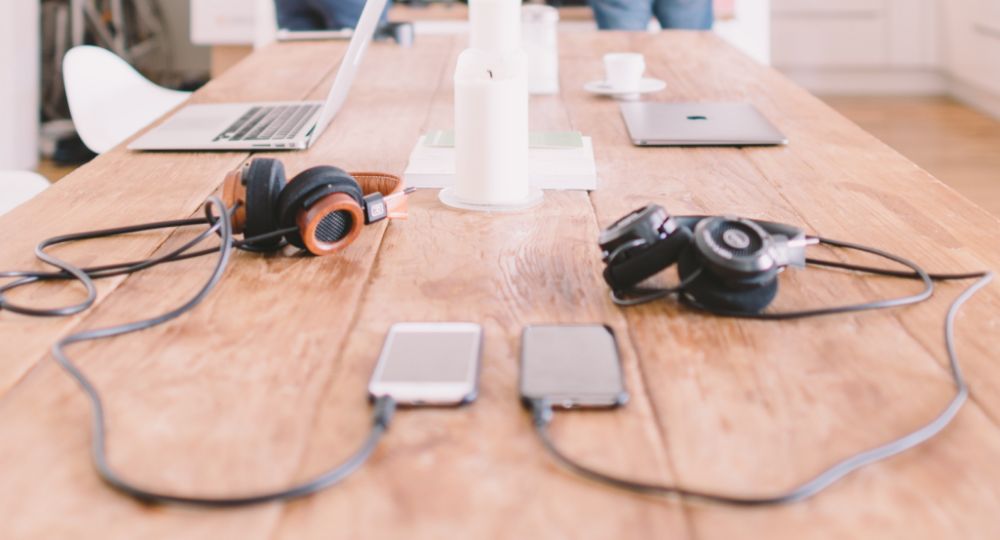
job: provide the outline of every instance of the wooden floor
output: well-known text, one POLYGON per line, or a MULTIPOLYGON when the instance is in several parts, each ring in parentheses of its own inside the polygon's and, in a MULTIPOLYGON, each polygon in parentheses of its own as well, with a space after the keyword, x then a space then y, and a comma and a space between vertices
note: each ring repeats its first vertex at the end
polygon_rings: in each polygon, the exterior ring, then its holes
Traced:
POLYGON ((933 175, 996 215, 1000 215, 1000 121, 992 118, 946 97, 827 97, 822 98, 838 111, 933 175))
POLYGON ((38 173, 44 176, 51 182, 56 182, 69 174, 78 168, 78 166, 72 165, 65 165, 59 164, 48 158, 41 158, 38 165, 37 170, 38 173))

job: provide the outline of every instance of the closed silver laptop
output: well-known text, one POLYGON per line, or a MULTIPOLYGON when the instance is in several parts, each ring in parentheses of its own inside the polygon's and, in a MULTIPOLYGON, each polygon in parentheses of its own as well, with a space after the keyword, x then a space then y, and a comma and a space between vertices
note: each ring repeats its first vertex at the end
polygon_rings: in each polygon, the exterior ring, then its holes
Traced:
POLYGON ((163 123, 131 143, 128 148, 134 150, 260 150, 303 149, 310 147, 328 125, 345 102, 365 52, 372 39, 387 0, 368 0, 350 42, 326 101, 236 103, 187 105, 163 123))
POLYGON ((787 138, 752 105, 747 103, 677 103, 629 102, 621 104, 621 111, 633 144, 640 146, 726 146, 781 145, 787 144, 787 138))

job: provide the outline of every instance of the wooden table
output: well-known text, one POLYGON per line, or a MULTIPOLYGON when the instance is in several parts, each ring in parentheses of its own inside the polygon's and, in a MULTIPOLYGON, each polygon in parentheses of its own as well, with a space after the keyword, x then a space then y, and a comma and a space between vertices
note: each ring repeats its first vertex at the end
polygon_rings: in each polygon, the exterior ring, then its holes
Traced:
MULTIPOLYGON (((600 226, 651 200, 680 213, 732 213, 793 223, 827 236, 865 242, 901 253, 936 271, 1000 268, 1000 222, 771 70, 754 63, 709 33, 567 34, 561 43, 563 95, 532 99, 534 129, 577 129, 593 137, 601 182, 597 192, 549 192, 539 209, 515 215, 469 215, 442 207, 434 190, 413 195, 409 220, 369 228, 342 257, 314 258, 236 253, 224 281, 196 311, 165 327, 71 350, 104 394, 110 425, 110 460, 133 480, 159 489, 207 495, 238 494, 283 486, 335 463, 351 452, 370 426, 365 386, 387 329, 395 321, 471 320, 484 324, 486 334, 480 399, 462 410, 401 410, 372 461, 335 489, 294 503, 225 511, 143 506, 104 487, 90 468, 88 409, 82 394, 51 360, 48 347, 66 332, 157 314, 191 296, 215 263, 207 258, 170 264, 129 277, 100 281, 100 305, 76 317, 40 320, 0 312, 0 531, 3 538, 536 538, 848 538, 996 538, 1000 532, 1000 331, 1000 295, 995 284, 968 304, 958 324, 958 346, 973 395, 953 425, 930 444, 853 475, 812 500, 782 508, 739 509, 630 495, 572 476, 544 454, 517 397, 519 333, 527 323, 603 322, 617 330, 632 400, 619 411, 558 414, 554 435, 572 456, 622 475, 746 495, 781 491, 849 453, 912 429, 937 412, 952 394, 941 338, 945 308, 964 284, 941 284, 931 302, 903 309, 781 323, 723 320, 692 312, 669 301, 623 311, 609 301, 595 242, 600 226), (749 100, 790 136, 786 148, 641 149, 630 146, 615 102, 593 98, 581 86, 601 74, 600 54, 621 49, 645 52, 651 74, 669 82, 655 100, 749 100)), ((36 268, 31 249, 41 238, 70 231, 199 214, 204 198, 218 191, 225 173, 248 159, 248 153, 131 153, 120 148, 99 157, 29 204, 3 217, 2 267, 36 268)), ((292 174, 317 163, 402 172, 417 136, 452 124, 452 69, 464 38, 425 38, 412 50, 373 44, 347 106, 311 151, 280 154, 292 174)), ((327 92, 345 43, 278 44, 257 53, 193 96, 195 101, 319 98, 327 92)), ((917 290, 914 283, 814 270, 785 273, 776 308, 853 301, 917 290)), ((153 233, 57 250, 80 264, 144 257, 176 245, 193 232, 153 233)), ((48 302, 77 298, 79 287, 63 284, 22 291, 14 298, 48 302)))

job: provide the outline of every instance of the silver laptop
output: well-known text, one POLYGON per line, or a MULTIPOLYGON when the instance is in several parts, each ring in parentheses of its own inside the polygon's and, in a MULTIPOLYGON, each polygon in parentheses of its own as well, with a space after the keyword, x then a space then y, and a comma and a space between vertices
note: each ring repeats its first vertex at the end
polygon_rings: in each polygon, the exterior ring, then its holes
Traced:
POLYGON ((787 138, 752 105, 747 103, 677 103, 631 102, 621 104, 621 110, 633 144, 640 146, 727 146, 782 145, 787 144, 787 138))
POLYGON ((240 150, 307 149, 321 135, 345 101, 367 48, 372 39, 387 0, 368 0, 325 102, 315 101, 207 104, 187 105, 162 124, 143 135, 127 147, 133 150, 240 150))

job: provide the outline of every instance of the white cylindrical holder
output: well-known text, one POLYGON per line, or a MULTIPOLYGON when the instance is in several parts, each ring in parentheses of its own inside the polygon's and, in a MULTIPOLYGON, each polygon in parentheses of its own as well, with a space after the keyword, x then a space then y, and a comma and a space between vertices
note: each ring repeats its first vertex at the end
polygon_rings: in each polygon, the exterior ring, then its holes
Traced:
POLYGON ((460 54, 455 73, 455 149, 456 171, 454 187, 441 191, 441 200, 449 205, 470 209, 495 210, 511 210, 531 206, 540 201, 541 191, 531 188, 529 181, 528 154, 529 145, 528 108, 528 97, 524 53, 519 51, 503 54, 491 53, 475 49, 467 49, 460 54))
POLYGON ((558 10, 552 6, 533 4, 524 6, 522 10, 522 45, 527 58, 528 86, 530 94, 557 94, 559 89, 558 46, 558 25, 559 17, 558 10))
POLYGON ((521 45, 521 0, 469 0, 470 48, 486 51, 505 52, 520 49, 521 45))

